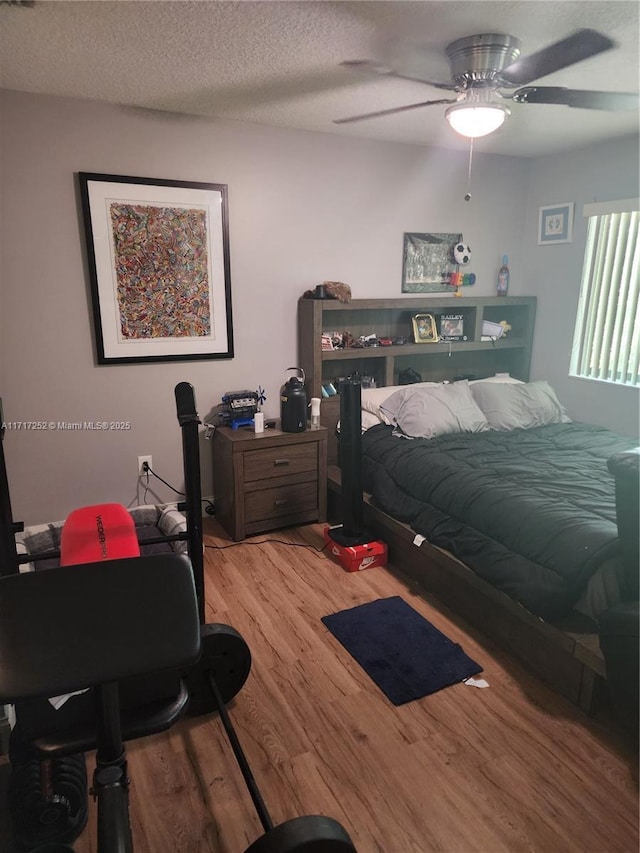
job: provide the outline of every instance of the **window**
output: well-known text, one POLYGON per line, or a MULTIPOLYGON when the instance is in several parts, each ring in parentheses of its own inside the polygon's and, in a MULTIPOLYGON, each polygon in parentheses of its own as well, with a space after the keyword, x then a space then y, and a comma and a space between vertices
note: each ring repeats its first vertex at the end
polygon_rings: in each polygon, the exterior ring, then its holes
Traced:
POLYGON ((584 214, 589 220, 580 295, 572 350, 570 370, 571 375, 603 380, 628 385, 640 386, 639 368, 640 364, 640 205, 638 198, 623 201, 584 205, 584 214))

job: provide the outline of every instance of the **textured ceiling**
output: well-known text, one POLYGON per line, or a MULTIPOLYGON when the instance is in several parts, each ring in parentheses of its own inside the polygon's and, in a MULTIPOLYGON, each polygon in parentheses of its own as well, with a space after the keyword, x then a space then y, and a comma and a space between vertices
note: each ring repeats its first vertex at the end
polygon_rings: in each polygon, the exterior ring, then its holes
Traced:
MULTIPOLYGON (((408 2, 269 2, 136 2, 57 2, 38 0, 32 8, 0 4, 0 84, 6 89, 107 101, 123 105, 368 138, 466 149, 468 143, 456 136, 444 119, 444 106, 435 106, 349 125, 334 125, 333 119, 448 96, 424 83, 365 74, 339 66, 343 60, 368 58, 383 62, 399 71, 447 82, 450 74, 444 52, 451 40, 478 33, 507 33, 520 39, 525 56, 583 26, 599 30, 617 41, 617 48, 543 78, 541 85, 637 92, 639 76, 639 3, 635 0, 586 0, 579 2, 557 0, 408 2)), ((521 156, 556 152, 638 132, 638 113, 570 109, 563 106, 511 104, 512 114, 500 131, 476 142, 476 150, 521 156)))

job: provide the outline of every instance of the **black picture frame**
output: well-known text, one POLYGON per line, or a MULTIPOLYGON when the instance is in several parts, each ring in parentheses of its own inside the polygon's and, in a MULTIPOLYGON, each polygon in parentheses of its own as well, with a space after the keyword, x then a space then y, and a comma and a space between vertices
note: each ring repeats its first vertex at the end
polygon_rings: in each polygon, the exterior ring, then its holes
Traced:
POLYGON ((230 359, 234 357, 229 248, 228 189, 226 184, 205 183, 82 172, 78 176, 84 225, 91 290, 97 360, 99 364, 117 364, 230 359))
POLYGON ((467 340, 467 335, 465 335, 464 327, 465 321, 464 314, 455 312, 445 314, 441 314, 438 319, 438 324, 440 339, 444 341, 463 341, 467 340))

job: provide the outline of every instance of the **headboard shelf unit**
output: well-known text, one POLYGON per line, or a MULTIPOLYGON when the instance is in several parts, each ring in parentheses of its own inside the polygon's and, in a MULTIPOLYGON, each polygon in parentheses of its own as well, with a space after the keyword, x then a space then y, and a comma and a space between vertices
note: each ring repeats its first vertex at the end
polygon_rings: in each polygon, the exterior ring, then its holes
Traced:
MULTIPOLYGON (((483 378, 499 372, 508 372, 515 378, 527 381, 529 376, 536 305, 536 297, 442 297, 426 296, 394 299, 354 300, 346 304, 339 301, 301 298, 298 303, 298 353, 300 366, 305 370, 308 397, 322 397, 322 386, 356 373, 374 378, 377 387, 399 384, 399 373, 409 367, 417 371, 424 381, 440 381, 464 377, 483 378), (437 319, 443 315, 463 315, 466 340, 429 343, 414 343, 412 316, 428 312, 437 319), (349 332, 354 339, 373 334, 379 338, 404 338, 406 343, 402 345, 322 350, 322 333, 349 332), (505 321, 512 327, 506 336, 497 340, 481 340, 483 319, 495 322, 505 321)), ((339 400, 324 397, 321 409, 321 422, 331 430, 335 424, 339 411, 339 400)))
POLYGON ((429 381, 435 368, 440 374, 445 363, 449 379, 462 373, 479 374, 478 379, 501 370, 510 372, 516 378, 528 380, 536 305, 535 297, 426 298, 355 300, 347 303, 331 300, 300 299, 298 307, 299 358, 306 375, 310 396, 321 396, 322 385, 332 381, 336 376, 358 372, 376 377, 376 384, 387 385, 395 384, 399 370, 411 365, 429 381), (413 343, 412 316, 430 312, 437 320, 441 315, 460 314, 464 317, 464 330, 467 340, 431 343, 413 343), (321 342, 322 333, 349 332, 354 338, 374 334, 379 338, 406 339, 405 345, 323 350, 321 342), (495 341, 481 341, 483 320, 499 322, 504 319, 512 328, 505 337, 495 341))
POLYGON ((523 337, 515 338, 510 335, 506 338, 495 341, 457 341, 423 344, 407 343, 399 346, 371 347, 340 349, 322 352, 324 362, 351 360, 355 358, 373 359, 412 355, 423 355, 426 347, 429 348, 430 353, 457 351, 463 352, 469 350, 469 343, 473 344, 474 351, 485 349, 495 349, 496 345, 503 349, 515 348, 520 349, 527 345, 523 337))

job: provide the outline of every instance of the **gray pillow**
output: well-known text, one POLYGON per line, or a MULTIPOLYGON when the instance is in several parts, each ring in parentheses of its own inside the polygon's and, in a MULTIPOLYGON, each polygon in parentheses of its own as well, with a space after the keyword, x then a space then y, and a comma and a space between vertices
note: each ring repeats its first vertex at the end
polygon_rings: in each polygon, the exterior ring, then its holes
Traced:
POLYGON ((572 422, 549 383, 543 380, 530 383, 515 384, 485 383, 474 384, 471 388, 471 393, 486 417, 491 429, 498 430, 526 429, 551 424, 572 422))
MULTIPOLYGON (((403 392, 407 392, 407 385, 399 386, 386 386, 388 387, 362 389, 361 394, 361 408, 363 412, 368 412, 374 415, 382 422, 392 426, 393 422, 380 410, 384 401, 397 391, 403 392)), ((441 383, 428 382, 416 384, 412 387, 420 387, 423 385, 434 386, 441 383)), ((363 416, 363 425, 365 420, 363 416)))
POLYGON ((487 420, 473 398, 467 380, 454 383, 430 386, 411 385, 391 395, 380 407, 387 416, 404 434, 412 437, 433 438, 437 436, 455 433, 487 431, 489 427, 487 420))

